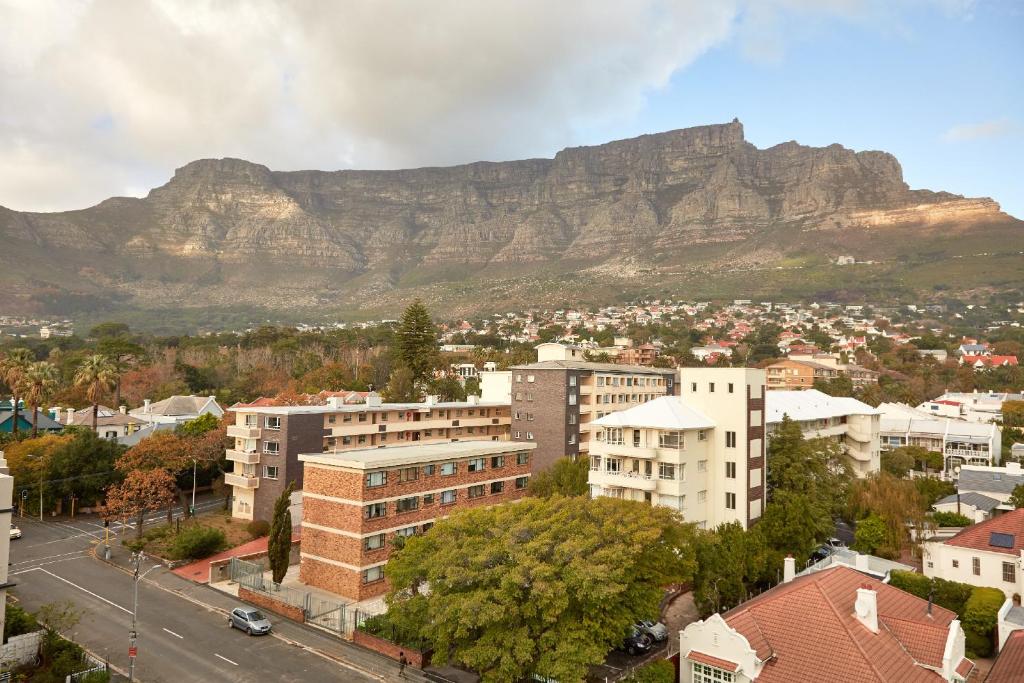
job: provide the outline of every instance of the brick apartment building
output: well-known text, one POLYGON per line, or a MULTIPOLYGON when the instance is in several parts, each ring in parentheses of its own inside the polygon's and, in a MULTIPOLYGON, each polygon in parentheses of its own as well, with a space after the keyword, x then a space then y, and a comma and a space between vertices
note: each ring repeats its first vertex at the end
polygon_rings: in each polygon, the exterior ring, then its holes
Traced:
POLYGON ((538 345, 538 362, 512 367, 512 405, 511 436, 513 441, 535 443, 538 447, 535 455, 534 472, 545 469, 564 456, 576 457, 588 452, 592 438, 592 422, 604 415, 638 405, 662 396, 676 394, 675 370, 585 361, 577 348, 555 344, 538 345))
POLYGON ((228 426, 227 433, 236 443, 226 451, 227 460, 234 462, 234 471, 225 475, 225 483, 233 487, 232 516, 242 519, 271 519, 274 502, 290 481, 294 480, 298 490, 304 486, 303 469, 298 460, 299 453, 330 452, 419 443, 477 440, 492 441, 509 439, 510 409, 508 403, 479 401, 475 396, 463 402, 382 403, 378 395, 369 395, 365 403, 351 405, 334 396, 324 405, 281 406, 237 405, 229 409, 235 416, 235 424, 228 426))
POLYGON ((383 572, 395 538, 418 535, 455 510, 516 500, 526 495, 534 444, 508 442, 460 441, 456 442, 303 454, 298 456, 305 469, 304 479, 300 575, 302 582, 360 601, 385 594, 389 588, 383 572))
POLYGON ((791 390, 808 389, 812 388, 815 380, 828 380, 839 376, 840 372, 838 368, 815 361, 786 359, 766 366, 767 380, 767 389, 772 390, 784 389, 791 390))

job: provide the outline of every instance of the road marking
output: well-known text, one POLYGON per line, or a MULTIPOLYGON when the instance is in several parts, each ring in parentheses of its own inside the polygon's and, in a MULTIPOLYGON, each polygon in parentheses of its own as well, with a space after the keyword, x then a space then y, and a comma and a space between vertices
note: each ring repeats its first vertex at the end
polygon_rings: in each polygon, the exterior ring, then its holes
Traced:
POLYGON ((220 655, 221 654, 214 653, 214 656, 219 658, 235 666, 239 665, 235 662, 220 655))
POLYGON ((39 571, 44 573, 84 592, 128 614, 133 613, 128 609, 123 607, 75 583, 40 567, 36 567, 25 571, 39 571))
POLYGON ((52 560, 47 562, 40 562, 36 567, 24 568, 10 573, 10 575, 16 575, 21 574, 38 569, 41 567, 63 562, 79 559, 83 559, 88 555, 81 555, 52 560))
POLYGON ((166 628, 163 628, 164 631, 180 639, 183 639, 183 636, 176 633, 166 628))
POLYGON ((87 552, 85 549, 76 551, 60 554, 38 558, 31 560, 27 560, 11 563, 10 566, 15 567, 22 565, 26 565, 53 559, 77 555, 87 552))

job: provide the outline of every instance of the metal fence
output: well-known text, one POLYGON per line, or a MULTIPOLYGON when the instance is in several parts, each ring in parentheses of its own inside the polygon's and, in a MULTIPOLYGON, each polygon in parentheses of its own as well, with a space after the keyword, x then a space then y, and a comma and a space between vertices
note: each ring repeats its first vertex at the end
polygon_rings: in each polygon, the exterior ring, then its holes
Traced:
POLYGON ((94 656, 88 652, 84 652, 82 659, 82 664, 88 668, 79 671, 66 676, 65 683, 74 683, 82 680, 90 674, 97 672, 109 672, 109 666, 107 662, 94 656))
POLYGON ((344 603, 327 599, 311 593, 276 583, 266 577, 264 566, 258 563, 251 562, 232 557, 229 563, 229 572, 231 580, 236 582, 239 586, 287 605, 302 609, 306 623, 313 625, 341 634, 351 633, 351 626, 346 618, 346 608, 344 603))

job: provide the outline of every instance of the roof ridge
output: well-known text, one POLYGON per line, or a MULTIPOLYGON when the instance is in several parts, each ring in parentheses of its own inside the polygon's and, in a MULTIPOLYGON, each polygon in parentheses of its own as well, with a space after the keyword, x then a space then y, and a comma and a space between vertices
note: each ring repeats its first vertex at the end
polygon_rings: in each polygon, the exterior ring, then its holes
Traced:
POLYGON ((835 615, 841 626, 850 635, 850 640, 859 652, 870 669, 875 673, 877 680, 881 683, 885 683, 886 679, 877 668, 872 660, 861 645, 858 638, 847 625, 845 620, 842 614, 840 614, 836 606, 829 597, 827 593, 822 589, 820 580, 813 582, 813 584, 835 615))

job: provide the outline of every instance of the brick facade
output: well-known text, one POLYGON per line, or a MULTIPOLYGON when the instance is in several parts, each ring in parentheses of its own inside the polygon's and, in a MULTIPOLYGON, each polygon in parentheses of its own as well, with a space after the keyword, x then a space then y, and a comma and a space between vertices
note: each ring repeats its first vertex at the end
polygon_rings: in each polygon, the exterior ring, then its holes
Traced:
POLYGON ((260 479, 260 487, 254 492, 253 519, 269 521, 272 517, 275 502, 291 481, 295 481, 295 490, 301 490, 303 486, 303 469, 298 461, 298 453, 320 450, 323 437, 320 421, 316 415, 284 415, 281 420, 280 431, 263 429, 262 433, 260 462, 257 466, 260 479), (279 445, 279 452, 274 455, 262 451, 265 441, 276 441, 279 445), (278 478, 272 479, 262 476, 265 466, 278 466, 278 478))

